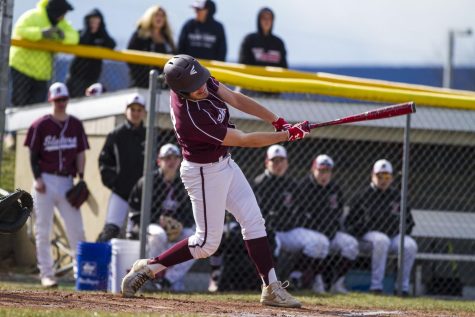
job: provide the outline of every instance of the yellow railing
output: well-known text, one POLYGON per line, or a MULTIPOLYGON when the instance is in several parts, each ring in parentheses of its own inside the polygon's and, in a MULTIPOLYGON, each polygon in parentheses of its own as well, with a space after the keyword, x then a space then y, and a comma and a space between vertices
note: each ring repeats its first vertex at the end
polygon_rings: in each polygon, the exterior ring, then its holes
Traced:
MULTIPOLYGON (((444 89, 427 86, 396 83, 320 73, 301 72, 279 68, 250 66, 240 64, 201 60, 202 64, 208 67, 214 76, 225 83, 259 91, 286 92, 318 94, 362 100, 386 102, 400 102, 412 100, 421 105, 475 110, 475 93, 467 91, 444 89)), ((32 42, 18 39, 12 39, 12 45, 34 49, 65 53, 85 57, 105 59, 139 64, 152 65, 162 67, 171 55, 129 50, 113 50, 91 46, 79 45, 65 45, 49 41, 32 42)))

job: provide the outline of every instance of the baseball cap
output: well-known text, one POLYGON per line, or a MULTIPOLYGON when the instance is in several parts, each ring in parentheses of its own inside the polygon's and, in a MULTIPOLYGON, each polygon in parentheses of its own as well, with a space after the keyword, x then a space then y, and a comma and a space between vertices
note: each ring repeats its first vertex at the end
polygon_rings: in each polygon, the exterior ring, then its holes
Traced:
POLYGON ((206 5, 207 0, 196 0, 192 3, 191 7, 197 9, 203 9, 207 6, 206 5))
POLYGON ((325 154, 320 154, 322 155, 318 155, 314 161, 314 167, 317 169, 332 169, 334 166, 334 162, 331 157, 325 154))
POLYGON ((374 174, 383 173, 388 173, 392 174, 393 172, 393 168, 391 164, 388 160, 384 159, 379 159, 381 160, 376 161, 373 167, 373 172, 374 174))
POLYGON ((104 86, 100 83, 95 83, 91 85, 86 89, 86 96, 98 96, 105 92, 106 91, 104 86))
POLYGON ((179 156, 181 156, 181 153, 179 149, 176 145, 169 143, 167 143, 160 148, 158 157, 161 158, 172 155, 179 156))
POLYGON ((267 159, 272 160, 273 158, 280 157, 287 158, 287 152, 285 148, 283 146, 279 145, 271 145, 267 150, 267 159))
POLYGON ((69 98, 69 93, 66 85, 60 82, 54 82, 50 87, 48 93, 48 101, 53 101, 57 99, 64 98, 69 98))
POLYGON ((126 107, 128 107, 133 104, 136 104, 145 107, 145 100, 140 94, 136 93, 133 94, 127 97, 126 102, 126 107))

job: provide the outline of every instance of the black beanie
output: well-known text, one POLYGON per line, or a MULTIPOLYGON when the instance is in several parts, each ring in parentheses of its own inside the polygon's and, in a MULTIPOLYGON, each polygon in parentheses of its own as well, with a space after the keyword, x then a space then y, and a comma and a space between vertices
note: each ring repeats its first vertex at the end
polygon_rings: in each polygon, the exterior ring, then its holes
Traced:
POLYGON ((47 12, 50 17, 57 18, 63 15, 68 11, 72 11, 73 9, 72 5, 65 0, 49 0, 47 4, 46 9, 47 12))

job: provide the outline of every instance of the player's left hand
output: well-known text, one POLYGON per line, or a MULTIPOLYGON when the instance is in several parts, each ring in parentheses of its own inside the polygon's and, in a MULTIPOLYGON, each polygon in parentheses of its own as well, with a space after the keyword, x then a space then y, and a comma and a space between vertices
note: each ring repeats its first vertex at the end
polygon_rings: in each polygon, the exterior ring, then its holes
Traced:
POLYGON ((284 118, 280 117, 278 119, 272 122, 272 124, 274 127, 276 132, 289 130, 292 126, 292 125, 287 122, 284 118))
POLYGON ((308 121, 304 121, 294 125, 289 129, 287 130, 288 134, 288 141, 294 141, 299 139, 303 139, 305 136, 309 134, 310 130, 309 124, 308 121))

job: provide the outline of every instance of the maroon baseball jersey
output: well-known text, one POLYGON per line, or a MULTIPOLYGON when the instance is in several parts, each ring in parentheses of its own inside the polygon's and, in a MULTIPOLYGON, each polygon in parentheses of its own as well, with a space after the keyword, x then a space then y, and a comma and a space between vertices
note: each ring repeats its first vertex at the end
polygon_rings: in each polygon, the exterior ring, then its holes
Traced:
POLYGON ((229 110, 226 104, 217 94, 218 88, 220 84, 215 78, 212 77, 206 82, 209 94, 206 99, 198 100, 189 100, 181 97, 172 91, 170 91, 170 97, 171 117, 174 127, 176 136, 181 147, 183 156, 186 160, 197 163, 210 163, 216 161, 228 152, 228 147, 221 145, 224 139, 228 128, 234 128, 234 126, 229 120, 229 110))
POLYGON ((76 176, 76 158, 77 154, 89 148, 87 137, 82 124, 80 120, 70 115, 66 121, 62 122, 57 121, 50 115, 46 115, 33 122, 29 129, 25 140, 24 145, 29 147, 31 151, 39 154, 39 163, 41 172, 66 174, 76 176))

